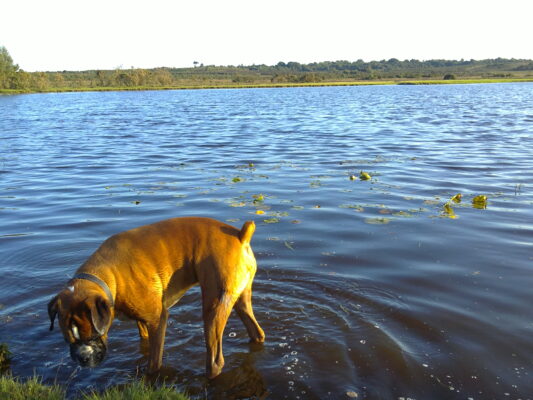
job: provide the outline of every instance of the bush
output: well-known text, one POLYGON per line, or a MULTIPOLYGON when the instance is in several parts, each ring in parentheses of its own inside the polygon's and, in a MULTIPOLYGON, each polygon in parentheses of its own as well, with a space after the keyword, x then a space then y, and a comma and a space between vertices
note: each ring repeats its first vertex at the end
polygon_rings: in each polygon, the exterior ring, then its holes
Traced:
POLYGON ((449 74, 451 73, 444 75, 443 79, 446 80, 455 80, 456 78, 454 74, 449 74))

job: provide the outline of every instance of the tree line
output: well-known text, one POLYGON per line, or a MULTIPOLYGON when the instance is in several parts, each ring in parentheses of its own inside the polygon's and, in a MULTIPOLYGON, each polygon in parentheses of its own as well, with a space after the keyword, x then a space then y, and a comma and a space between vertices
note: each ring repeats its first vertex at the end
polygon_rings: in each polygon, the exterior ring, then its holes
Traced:
POLYGON ((362 80, 385 80, 479 78, 533 78, 533 61, 517 59, 457 60, 399 60, 395 58, 378 61, 329 61, 304 64, 296 62, 280 62, 275 65, 225 66, 204 65, 196 60, 192 68, 164 68, 146 69, 132 68, 128 69, 73 71, 24 72, 13 60, 5 47, 0 46, 0 89, 39 91, 58 89, 96 88, 173 87, 261 84, 278 83, 346 82, 362 80))

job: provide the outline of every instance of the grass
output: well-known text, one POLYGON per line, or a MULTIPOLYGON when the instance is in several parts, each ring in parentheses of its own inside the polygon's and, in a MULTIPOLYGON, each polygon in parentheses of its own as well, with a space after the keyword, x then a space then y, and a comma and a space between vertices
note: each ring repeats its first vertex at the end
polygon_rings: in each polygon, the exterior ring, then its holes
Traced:
MULTIPOLYGON (((94 392, 82 394, 83 395, 76 397, 81 400, 118 400, 122 399, 135 400, 187 400, 190 398, 171 387, 162 387, 156 388, 149 385, 142 381, 136 381, 125 385, 112 387, 101 393, 94 392)), ((0 400, 66 400, 66 395, 65 391, 60 385, 43 385, 40 379, 37 377, 30 378, 25 381, 8 376, 0 376, 0 400)))
POLYGON ((41 384, 40 380, 36 376, 23 382, 9 376, 0 376, 0 399, 21 400, 29 399, 30 400, 54 400, 65 399, 65 394, 63 389, 58 386, 46 386, 41 384))
MULTIPOLYGON (((24 381, 11 375, 9 368, 11 357, 8 347, 5 343, 0 343, 0 400, 64 400, 67 398, 65 388, 58 385, 44 385, 39 377, 35 376, 24 381)), ((127 384, 111 387, 102 392, 97 392, 83 393, 77 398, 81 400, 118 400, 122 399, 135 400, 189 400, 189 397, 170 386, 155 387, 148 384, 143 380, 137 380, 127 384)))
POLYGON ((423 85, 446 84, 470 84, 493 83, 522 82, 533 82, 533 78, 511 78, 479 79, 434 80, 376 80, 372 81, 368 80, 360 81, 328 81, 304 83, 247 83, 243 84, 239 83, 222 83, 188 84, 165 86, 127 86, 105 87, 66 87, 56 88, 15 90, 11 89, 0 89, 0 94, 48 93, 77 92, 139 91, 156 90, 175 90, 198 89, 231 89, 256 88, 307 87, 342 86, 394 85, 423 85))
POLYGON ((397 84, 404 85, 422 85, 445 84, 476 84, 497 83, 520 82, 533 82, 533 79, 511 78, 494 78, 490 79, 466 79, 444 80, 424 80, 402 81, 397 84))
POLYGON ((157 388, 148 385, 143 381, 134 381, 134 382, 121 386, 113 387, 102 393, 96 393, 86 394, 81 397, 84 400, 117 400, 121 399, 138 400, 188 400, 189 398, 185 395, 175 390, 174 388, 166 386, 157 388))

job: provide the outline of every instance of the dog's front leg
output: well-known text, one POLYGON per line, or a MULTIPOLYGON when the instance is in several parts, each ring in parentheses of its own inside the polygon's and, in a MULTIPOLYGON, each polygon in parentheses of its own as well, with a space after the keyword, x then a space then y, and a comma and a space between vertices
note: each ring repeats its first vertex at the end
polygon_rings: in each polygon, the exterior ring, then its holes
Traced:
POLYGON ((161 368, 164 343, 167 323, 168 315, 168 310, 162 306, 162 308, 159 321, 154 323, 147 323, 149 343, 149 348, 148 373, 152 373, 156 372, 161 368))

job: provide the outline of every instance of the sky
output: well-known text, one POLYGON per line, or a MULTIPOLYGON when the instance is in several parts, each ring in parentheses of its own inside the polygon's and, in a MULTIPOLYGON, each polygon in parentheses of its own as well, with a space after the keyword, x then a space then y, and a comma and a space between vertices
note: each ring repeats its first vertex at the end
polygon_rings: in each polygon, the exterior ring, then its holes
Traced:
POLYGON ((445 1, 435 0, 262 0, 90 0, 3 0, 0 6, 0 46, 5 46, 15 62, 25 71, 52 71, 125 68, 191 67, 195 61, 208 65, 232 65, 273 64, 292 61, 303 63, 343 60, 354 61, 361 59, 368 61, 396 58, 401 60, 515 58, 533 59, 533 0, 449 0, 445 1))

